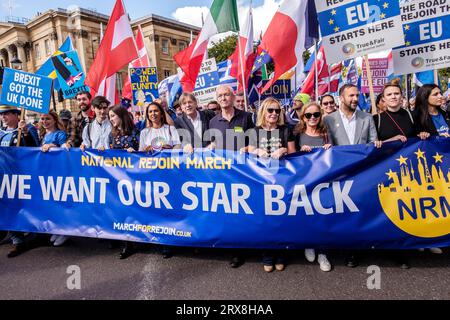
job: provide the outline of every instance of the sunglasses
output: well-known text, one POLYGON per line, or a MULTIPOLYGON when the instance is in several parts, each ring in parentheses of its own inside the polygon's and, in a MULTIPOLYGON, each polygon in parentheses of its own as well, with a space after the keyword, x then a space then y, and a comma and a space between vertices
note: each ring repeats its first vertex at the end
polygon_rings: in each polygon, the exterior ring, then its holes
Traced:
POLYGON ((316 112, 314 113, 305 113, 304 115, 306 119, 311 119, 313 117, 317 119, 318 118, 322 115, 321 114, 320 112, 316 112))
POLYGON ((335 103, 331 101, 329 102, 323 102, 322 105, 325 106, 331 105, 335 105, 335 103))
POLYGON ((280 114, 281 113, 281 109, 277 109, 270 108, 266 109, 268 113, 272 114, 274 111, 276 114, 280 114))

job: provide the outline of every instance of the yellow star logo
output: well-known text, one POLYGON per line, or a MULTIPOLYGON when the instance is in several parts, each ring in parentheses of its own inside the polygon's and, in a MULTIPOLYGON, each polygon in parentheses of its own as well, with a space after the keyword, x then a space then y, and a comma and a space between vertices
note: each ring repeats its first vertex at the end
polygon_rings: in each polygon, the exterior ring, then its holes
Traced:
POLYGON ((380 19, 384 19, 386 16, 386 14, 385 13, 381 13, 380 15, 380 19))
POLYGON ((405 25, 404 28, 406 30, 410 30, 410 26, 409 25, 405 25))
POLYGON ((383 8, 386 9, 390 6, 389 5, 386 1, 383 5, 383 8))
POLYGON ((422 158, 425 159, 425 153, 419 149, 417 150, 419 151, 414 153, 416 154, 418 159, 422 158))
POLYGON ((400 166, 403 165, 407 165, 407 160, 409 159, 402 156, 400 156, 400 158, 395 160, 399 161, 400 166))
POLYGON ((436 154, 436 155, 432 157, 435 159, 435 163, 441 162, 442 164, 443 162, 442 160, 443 156, 437 153, 436 154))
POLYGON ((335 32, 339 32, 340 28, 339 27, 335 27, 334 30, 335 32))
POLYGON ((253 71, 257 69, 256 68, 254 65, 252 69, 253 71))
POLYGON ((263 62, 262 61, 262 59, 260 58, 256 61, 259 63, 263 62))
POLYGON ((262 51, 260 55, 261 57, 265 55, 265 54, 264 50, 263 53, 262 51))
POLYGON ((410 46, 411 43, 408 41, 404 44, 407 46, 410 46))
POLYGON ((332 19, 331 18, 328 22, 330 26, 331 25, 334 24, 334 20, 332 19))
POLYGON ((332 15, 336 15, 336 11, 334 8, 331 12, 332 15))
POLYGON ((390 169, 388 173, 385 174, 388 175, 389 179, 394 180, 395 177, 397 177, 396 173, 394 172, 390 169))

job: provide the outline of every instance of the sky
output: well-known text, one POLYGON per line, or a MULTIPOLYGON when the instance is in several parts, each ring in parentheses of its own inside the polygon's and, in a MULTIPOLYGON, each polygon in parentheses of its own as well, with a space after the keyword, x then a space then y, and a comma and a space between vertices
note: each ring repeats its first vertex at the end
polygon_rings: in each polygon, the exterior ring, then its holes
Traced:
MULTIPOLYGON (((202 11, 205 19, 213 0, 123 0, 126 9, 132 20, 134 20, 153 13, 159 15, 201 27, 202 11)), ((50 9, 61 8, 66 9, 75 5, 86 9, 90 9, 105 14, 110 15, 116 0, 47 0, 43 1, 39 0, 0 0, 0 19, 3 20, 9 15, 9 3, 11 3, 12 8, 12 16, 30 18, 36 16, 37 12, 44 12, 50 9)), ((259 37, 260 33, 264 32, 282 0, 253 0, 252 2, 254 21, 254 34, 255 38, 259 37)), ((242 25, 247 14, 250 3, 250 0, 237 0, 240 24, 242 25)))

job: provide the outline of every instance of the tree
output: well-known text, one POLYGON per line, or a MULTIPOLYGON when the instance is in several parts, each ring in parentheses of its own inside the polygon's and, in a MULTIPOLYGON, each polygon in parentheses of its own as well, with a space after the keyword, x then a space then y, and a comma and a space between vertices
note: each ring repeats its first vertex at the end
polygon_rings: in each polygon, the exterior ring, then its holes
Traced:
POLYGON ((217 63, 218 62, 225 61, 235 50, 237 42, 237 35, 231 35, 222 39, 217 42, 212 42, 212 47, 208 50, 208 54, 209 58, 215 58, 217 63))

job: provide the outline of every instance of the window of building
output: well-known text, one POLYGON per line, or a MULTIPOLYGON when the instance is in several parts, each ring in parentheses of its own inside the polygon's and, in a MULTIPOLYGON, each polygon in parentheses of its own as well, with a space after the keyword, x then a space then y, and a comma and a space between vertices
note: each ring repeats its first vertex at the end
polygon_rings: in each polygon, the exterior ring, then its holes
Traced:
POLYGON ((168 78, 171 74, 170 70, 164 70, 164 78, 168 78))
POLYGON ((50 40, 48 39, 46 40, 45 41, 45 52, 46 56, 51 55, 52 51, 51 53, 50 44, 50 40))
POLYGON ((36 60, 40 60, 41 59, 41 55, 40 48, 39 44, 35 44, 34 49, 35 52, 35 56, 36 60))
POLYGON ((27 47, 25 49, 25 58, 26 62, 30 62, 31 60, 31 56, 30 49, 31 48, 27 47))
POLYGON ((182 50, 186 49, 187 45, 186 42, 182 41, 179 41, 179 51, 184 51, 182 50))
POLYGON ((169 54, 169 40, 167 39, 162 39, 162 52, 165 54, 169 54))

